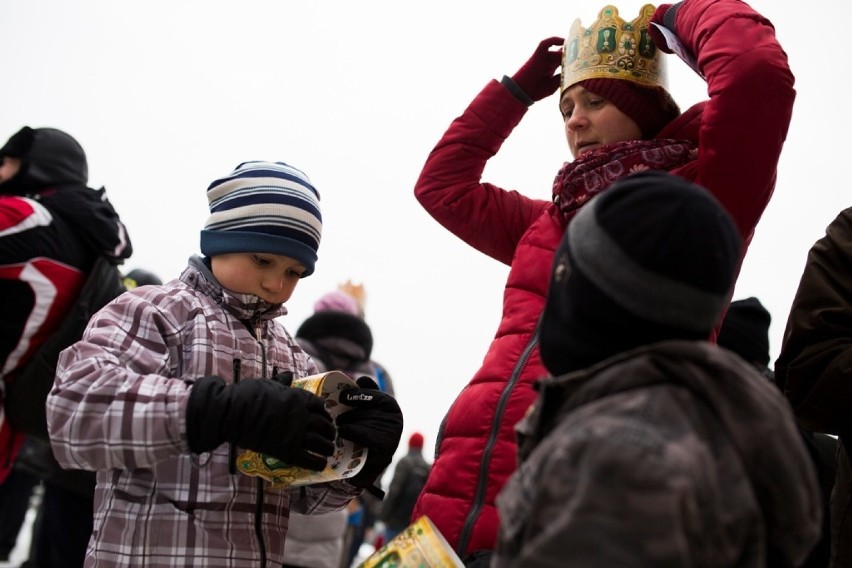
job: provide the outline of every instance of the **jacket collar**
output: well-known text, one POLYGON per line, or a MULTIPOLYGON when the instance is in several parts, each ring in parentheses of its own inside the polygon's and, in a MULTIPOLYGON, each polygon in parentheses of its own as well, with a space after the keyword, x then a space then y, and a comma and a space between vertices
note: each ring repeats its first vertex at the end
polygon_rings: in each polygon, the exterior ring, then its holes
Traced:
POLYGON ((234 293, 226 289, 219 283, 207 265, 204 259, 198 256, 192 256, 189 261, 189 265, 180 276, 180 280, 189 286, 208 296, 239 320, 244 321, 270 320, 285 315, 287 310, 284 304, 271 304, 255 295, 234 293))

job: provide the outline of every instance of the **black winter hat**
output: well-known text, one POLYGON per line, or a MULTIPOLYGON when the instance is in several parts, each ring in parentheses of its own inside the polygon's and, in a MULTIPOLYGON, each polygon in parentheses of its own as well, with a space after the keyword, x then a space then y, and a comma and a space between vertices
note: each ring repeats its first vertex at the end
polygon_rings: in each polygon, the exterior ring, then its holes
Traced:
POLYGON ((708 339, 729 299, 740 257, 742 242, 734 222, 715 198, 704 189, 677 176, 659 170, 631 175, 622 179, 587 203, 571 221, 555 254, 547 300, 542 316, 540 349, 544 364, 552 374, 557 375, 582 368, 628 349, 668 339, 708 339))
POLYGON ((88 168, 86 154, 77 140, 65 132, 54 128, 32 128, 25 126, 11 137, 0 149, 0 157, 10 156, 21 159, 21 168, 14 177, 0 185, 0 193, 7 194, 24 195, 47 188, 70 184, 85 185, 88 181, 88 168))
POLYGON ((17 158, 23 158, 28 155, 32 146, 35 132, 32 128, 25 126, 11 137, 0 150, 0 157, 7 156, 17 158))
POLYGON ((324 345, 325 341, 333 338, 348 340, 360 356, 359 361, 368 361, 371 355, 373 344, 373 337, 369 325, 360 317, 347 312, 336 310, 322 310, 317 311, 306 319, 298 328, 296 334, 296 339, 305 339, 318 346, 324 345))
POLYGON ((145 269, 137 268, 128 272, 124 277, 125 286, 130 289, 145 285, 162 285, 162 280, 154 273, 145 269))
POLYGON ((769 338, 769 328, 771 321, 771 316, 769 312, 755 296, 731 302, 722 324, 717 340, 718 344, 737 353, 746 361, 767 367, 770 361, 769 338))

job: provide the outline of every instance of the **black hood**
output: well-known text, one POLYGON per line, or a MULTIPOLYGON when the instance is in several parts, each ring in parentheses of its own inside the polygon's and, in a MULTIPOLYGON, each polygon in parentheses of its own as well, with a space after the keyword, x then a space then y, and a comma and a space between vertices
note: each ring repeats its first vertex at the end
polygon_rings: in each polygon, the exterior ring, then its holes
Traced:
POLYGON ((65 220, 88 244, 91 248, 100 253, 116 259, 126 259, 132 255, 132 245, 128 234, 116 211, 108 199, 104 188, 95 190, 79 184, 62 186, 58 191, 48 190, 31 196, 39 201, 55 215, 65 220))
POLYGON ((53 128, 36 128, 24 127, 10 138, 0 150, 0 157, 9 156, 21 159, 21 169, 15 177, 0 185, 0 193, 5 194, 23 195, 47 188, 68 185, 86 185, 88 181, 88 167, 85 153, 81 145, 72 137, 63 131, 53 128))
POLYGON ((36 128, 24 127, 10 138, 0 149, 0 157, 14 157, 21 160, 21 169, 13 178, 0 185, 0 194, 24 196, 40 201, 54 216, 61 217, 82 237, 93 250, 119 260, 128 258, 132 253, 132 245, 117 213, 107 198, 104 188, 96 190, 88 187, 88 169, 86 155, 80 144, 68 134, 55 128, 36 128))
POLYGON ((364 361, 370 360, 373 344, 372 332, 366 322, 361 318, 346 312, 331 310, 316 312, 305 320, 296 332, 297 339, 305 339, 317 345, 323 345, 336 339, 347 340, 353 347, 357 346, 359 352, 357 357, 352 357, 364 361))

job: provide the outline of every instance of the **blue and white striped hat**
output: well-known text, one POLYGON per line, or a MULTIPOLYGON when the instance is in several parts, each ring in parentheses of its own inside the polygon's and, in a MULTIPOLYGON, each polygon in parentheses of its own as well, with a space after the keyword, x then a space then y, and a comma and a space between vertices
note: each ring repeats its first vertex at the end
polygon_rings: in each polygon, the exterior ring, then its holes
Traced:
POLYGON ((313 273, 321 236, 322 224, 318 193, 305 173, 283 162, 250 161, 242 163, 228 176, 213 181, 206 190, 211 214, 201 232, 201 252, 207 256, 243 252, 271 253, 290 257, 302 263, 306 268, 303 277, 313 273))

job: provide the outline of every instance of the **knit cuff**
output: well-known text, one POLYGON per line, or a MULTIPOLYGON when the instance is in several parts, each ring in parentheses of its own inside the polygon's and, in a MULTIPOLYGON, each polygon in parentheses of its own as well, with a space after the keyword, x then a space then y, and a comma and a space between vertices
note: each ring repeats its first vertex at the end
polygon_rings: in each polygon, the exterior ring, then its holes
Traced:
POLYGON ((675 33, 676 35, 676 15, 678 10, 682 3, 683 2, 679 2, 674 4, 667 9, 663 19, 663 26, 675 33))
POLYGON ((535 101, 525 93, 515 81, 508 76, 504 75, 500 82, 513 96, 528 107, 532 106, 535 101))

